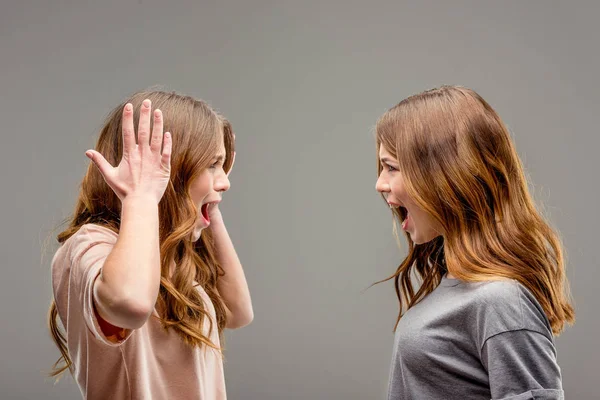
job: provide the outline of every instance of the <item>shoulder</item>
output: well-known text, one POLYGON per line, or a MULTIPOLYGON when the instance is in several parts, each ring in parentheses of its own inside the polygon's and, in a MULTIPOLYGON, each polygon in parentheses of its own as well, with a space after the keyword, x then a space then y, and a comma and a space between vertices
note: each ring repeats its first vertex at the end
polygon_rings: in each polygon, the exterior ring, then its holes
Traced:
POLYGON ((74 234, 67 240, 71 248, 84 251, 97 244, 104 243, 114 245, 118 237, 117 233, 106 227, 95 224, 85 224, 74 234))
POLYGON ((78 259, 91 248, 99 244, 106 244, 112 246, 115 244, 118 237, 117 233, 110 229, 96 224, 85 224, 62 244, 56 252, 53 259, 53 264, 63 263, 66 261, 73 262, 78 259))
POLYGON ((525 286, 513 279, 500 279, 492 281, 466 284, 472 288, 473 300, 475 306, 480 337, 484 341, 488 338, 503 332, 521 330, 525 329, 540 333, 552 340, 553 336, 548 318, 537 300, 525 286))
POLYGON ((486 306, 494 308, 498 306, 517 306, 520 302, 521 285, 516 280, 499 278, 498 279, 484 282, 468 283, 468 285, 472 288, 474 297, 482 306, 486 306))
POLYGON ((118 237, 118 234, 112 230, 106 227, 100 225, 94 224, 85 224, 80 227, 80 229, 68 239, 78 243, 81 242, 100 242, 115 243, 118 237))

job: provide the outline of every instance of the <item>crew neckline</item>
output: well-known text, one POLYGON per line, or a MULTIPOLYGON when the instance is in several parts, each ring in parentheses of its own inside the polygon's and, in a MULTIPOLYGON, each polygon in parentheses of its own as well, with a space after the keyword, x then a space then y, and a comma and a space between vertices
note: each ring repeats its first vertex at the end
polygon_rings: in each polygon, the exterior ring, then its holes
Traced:
POLYGON ((447 273, 443 275, 441 279, 440 286, 445 286, 443 287, 451 286, 455 286, 461 283, 461 280, 460 280, 456 278, 448 278, 447 273))

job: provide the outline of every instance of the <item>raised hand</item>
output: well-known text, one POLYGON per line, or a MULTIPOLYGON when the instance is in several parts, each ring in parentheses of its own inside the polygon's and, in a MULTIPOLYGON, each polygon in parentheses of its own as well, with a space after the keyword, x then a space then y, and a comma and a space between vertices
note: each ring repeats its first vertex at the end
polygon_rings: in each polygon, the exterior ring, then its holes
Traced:
POLYGON ((135 136, 132 105, 128 103, 124 106, 122 121, 123 149, 123 156, 118 166, 114 167, 98 152, 94 150, 86 150, 86 155, 92 160, 103 176, 105 180, 122 202, 127 198, 139 198, 151 199, 158 204, 164 193, 168 184, 170 176, 170 163, 172 144, 172 139, 170 133, 164 133, 163 139, 163 117, 160 110, 154 110, 154 122, 151 136, 150 130, 151 101, 146 99, 142 103, 138 125, 138 142, 136 143, 135 136), (163 148, 161 154, 161 144, 163 148))

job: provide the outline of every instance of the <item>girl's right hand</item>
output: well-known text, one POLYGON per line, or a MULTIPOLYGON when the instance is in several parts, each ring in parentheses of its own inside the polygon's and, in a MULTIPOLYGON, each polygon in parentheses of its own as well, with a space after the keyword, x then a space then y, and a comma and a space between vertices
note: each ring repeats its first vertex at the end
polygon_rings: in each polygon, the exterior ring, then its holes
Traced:
POLYGON ((151 101, 147 99, 142 102, 138 126, 138 141, 136 145, 133 117, 133 106, 129 103, 125 105, 122 118, 123 156, 118 166, 114 167, 98 152, 94 150, 86 150, 86 155, 92 160, 103 176, 105 180, 122 202, 126 199, 135 198, 150 199, 158 204, 166 189, 170 178, 170 163, 172 144, 172 139, 170 133, 164 133, 164 143, 162 153, 161 148, 163 141, 163 117, 160 110, 154 110, 154 121, 152 134, 150 137, 150 125, 151 101))

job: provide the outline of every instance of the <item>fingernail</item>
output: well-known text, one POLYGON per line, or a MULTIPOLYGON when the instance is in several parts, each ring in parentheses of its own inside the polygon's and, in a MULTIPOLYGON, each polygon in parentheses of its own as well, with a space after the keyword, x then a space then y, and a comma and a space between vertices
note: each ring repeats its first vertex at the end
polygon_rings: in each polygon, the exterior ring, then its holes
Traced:
POLYGON ((92 159, 93 155, 94 154, 90 151, 86 151, 85 153, 88 158, 92 159))
POLYGON ((151 101, 149 99, 145 99, 143 102, 143 105, 147 108, 149 108, 151 104, 151 101))
POLYGON ((125 105, 125 110, 129 112, 130 111, 132 110, 132 105, 129 103, 125 105))
POLYGON ((160 118, 161 112, 159 109, 156 109, 154 113, 155 118, 158 118, 156 119, 160 118))

